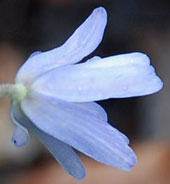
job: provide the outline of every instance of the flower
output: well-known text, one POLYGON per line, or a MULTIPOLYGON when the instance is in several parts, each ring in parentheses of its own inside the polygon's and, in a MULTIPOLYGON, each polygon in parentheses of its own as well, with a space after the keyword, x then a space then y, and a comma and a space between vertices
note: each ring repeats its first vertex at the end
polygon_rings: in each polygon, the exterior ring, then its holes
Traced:
POLYGON ((47 148, 55 158, 69 174, 79 179, 85 178, 85 169, 79 157, 76 153, 73 148, 102 163, 124 170, 131 170, 137 161, 135 154, 129 145, 129 141, 127 137, 116 129, 107 123, 107 114, 101 106, 94 102, 100 100, 111 98, 121 98, 151 94, 159 91, 162 87, 162 83, 158 76, 156 76, 154 69, 150 64, 150 60, 147 55, 138 52, 102 58, 96 56, 88 60, 84 63, 76 64, 86 56, 96 49, 102 39, 107 20, 107 14, 104 8, 100 7, 95 9, 89 17, 85 21, 62 46, 46 52, 36 52, 31 55, 23 66, 19 70, 16 77, 15 84, 4 84, 0 86, 0 96, 8 96, 12 99, 11 112, 11 118, 17 127, 12 138, 14 145, 19 146, 25 145, 29 139, 29 131, 33 132, 47 148))

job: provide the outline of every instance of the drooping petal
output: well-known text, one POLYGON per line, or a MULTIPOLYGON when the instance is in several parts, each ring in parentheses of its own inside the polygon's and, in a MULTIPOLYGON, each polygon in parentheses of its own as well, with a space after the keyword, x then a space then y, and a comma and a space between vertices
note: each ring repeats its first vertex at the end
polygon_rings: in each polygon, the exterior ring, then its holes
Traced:
POLYGON ((79 157, 75 152, 70 146, 55 138, 49 135, 42 131, 33 124, 24 114, 18 105, 14 104, 12 110, 11 108, 11 113, 16 122, 22 126, 24 126, 33 132, 47 148, 51 153, 54 157, 62 166, 69 174, 77 178, 78 179, 82 179, 84 178, 86 174, 85 169, 79 157))
POLYGON ((78 150, 98 161, 104 163, 108 165, 117 167, 123 170, 130 170, 136 163, 136 157, 132 149, 128 146, 127 141, 119 132, 119 131, 112 127, 107 123, 101 120, 88 111, 82 108, 75 103, 71 103, 55 99, 48 96, 41 96, 40 94, 32 93, 29 97, 22 102, 21 106, 24 112, 29 118, 37 127, 45 132, 50 135, 68 144, 78 150))
POLYGON ((14 134, 12 138, 12 142, 16 147, 20 147, 23 146, 28 143, 30 137, 29 136, 28 130, 23 126, 17 122, 13 114, 11 109, 11 118, 14 124, 17 126, 15 130, 14 134))
POLYGON ((156 74, 154 68, 150 65, 149 59, 145 54, 139 53, 132 53, 128 54, 125 54, 114 56, 109 57, 90 62, 68 66, 52 70, 41 76, 32 84, 32 89, 46 95, 52 96, 66 101, 75 102, 81 102, 94 101, 111 98, 122 98, 129 97, 146 95, 154 93, 158 91, 162 88, 162 82, 156 74))
POLYGON ((26 132, 24 128, 23 130, 21 127, 17 127, 15 130, 14 134, 12 138, 12 140, 13 144, 17 147, 19 147, 23 146, 28 143, 29 137, 29 135, 27 131, 26 132))
POLYGON ((107 21, 107 14, 105 9, 101 7, 95 9, 92 13, 85 21, 72 35, 63 45, 59 47, 49 51, 31 55, 31 56, 21 68, 18 73, 17 76, 16 81, 18 82, 31 83, 32 80, 37 76, 47 71, 62 65, 77 63, 78 62, 95 50, 100 43, 102 39, 104 31, 107 21))

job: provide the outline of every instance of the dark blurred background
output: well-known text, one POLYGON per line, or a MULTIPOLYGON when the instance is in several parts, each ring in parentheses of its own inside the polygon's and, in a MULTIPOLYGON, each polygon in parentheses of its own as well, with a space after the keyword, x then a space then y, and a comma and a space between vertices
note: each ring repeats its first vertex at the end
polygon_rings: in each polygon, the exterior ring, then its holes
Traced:
POLYGON ((81 155, 88 169, 88 178, 83 181, 76 181, 63 172, 46 150, 37 141, 34 136, 28 145, 20 149, 14 147, 10 141, 14 128, 9 118, 8 112, 9 106, 9 101, 5 99, 0 99, 0 183, 6 184, 35 183, 47 184, 54 183, 70 184, 75 183, 110 183, 125 184, 142 183, 169 184, 170 180, 170 90, 169 82, 170 82, 170 10, 170 1, 166 0, 98 0, 0 0, 0 83, 8 82, 12 82, 18 69, 33 51, 45 51, 60 46, 87 17, 91 13, 93 9, 99 6, 105 7, 108 13, 108 23, 103 40, 99 47, 87 58, 98 55, 103 57, 123 53, 138 51, 147 53, 150 57, 152 63, 155 67, 157 72, 164 82, 164 87, 162 91, 154 95, 142 97, 125 99, 114 99, 98 102, 108 111, 109 122, 130 137, 132 145, 138 155, 139 163, 137 167, 130 173, 126 173, 97 163, 81 155))

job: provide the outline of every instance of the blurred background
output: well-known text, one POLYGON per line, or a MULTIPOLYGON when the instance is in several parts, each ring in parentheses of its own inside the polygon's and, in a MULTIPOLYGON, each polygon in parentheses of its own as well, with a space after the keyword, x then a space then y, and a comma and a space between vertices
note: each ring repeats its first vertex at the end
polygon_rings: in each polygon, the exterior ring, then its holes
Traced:
POLYGON ((81 181, 76 180, 64 172, 48 152, 38 141, 33 135, 29 144, 21 148, 15 148, 11 143, 14 127, 9 117, 9 107, 10 101, 7 99, 0 99, 0 183, 5 184, 65 184, 102 184, 106 183, 127 184, 169 184, 170 182, 170 80, 170 8, 170 1, 166 0, 140 0, 136 1, 132 0, 63 0, 0 0, 0 83, 13 82, 16 72, 33 51, 45 51, 61 45, 72 33, 87 17, 91 13, 93 9, 99 6, 103 6, 107 9, 108 15, 108 22, 103 41, 96 51, 92 53, 89 57, 96 55, 104 57, 117 54, 138 51, 146 53, 150 56, 152 63, 155 67, 157 72, 164 82, 164 87, 162 91, 153 95, 143 97, 124 99, 112 99, 99 102, 105 109, 108 113, 110 123, 126 134, 131 140, 131 144, 138 156, 138 165, 130 172, 126 172, 100 164, 81 154, 80 155, 87 169, 88 174, 86 179, 81 181))

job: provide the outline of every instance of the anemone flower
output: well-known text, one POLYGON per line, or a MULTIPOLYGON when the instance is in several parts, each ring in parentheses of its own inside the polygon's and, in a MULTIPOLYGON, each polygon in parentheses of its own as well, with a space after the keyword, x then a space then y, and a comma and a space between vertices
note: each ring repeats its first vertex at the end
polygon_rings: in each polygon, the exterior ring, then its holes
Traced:
POLYGON ((71 36, 62 46, 56 48, 46 52, 36 52, 32 54, 18 72, 14 84, 1 84, 0 89, 0 97, 6 96, 10 97, 12 102, 11 109, 11 117, 16 127, 12 140, 15 146, 24 146, 29 141, 29 132, 32 131, 40 140, 67 172, 71 175, 79 179, 84 178, 86 174, 85 169, 78 155, 74 150, 75 149, 100 162, 124 170, 131 170, 137 161, 135 154, 129 145, 129 141, 127 137, 116 129, 107 123, 107 115, 104 109, 94 101, 112 98, 121 98, 139 96, 151 94, 159 91, 162 87, 162 83, 158 76, 156 76, 154 69, 150 64, 150 59, 145 54, 137 52, 102 58, 98 56, 95 56, 83 63, 76 64, 96 49, 102 39, 107 20, 107 14, 104 8, 100 7, 95 9, 89 17, 85 21, 71 36))

